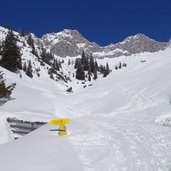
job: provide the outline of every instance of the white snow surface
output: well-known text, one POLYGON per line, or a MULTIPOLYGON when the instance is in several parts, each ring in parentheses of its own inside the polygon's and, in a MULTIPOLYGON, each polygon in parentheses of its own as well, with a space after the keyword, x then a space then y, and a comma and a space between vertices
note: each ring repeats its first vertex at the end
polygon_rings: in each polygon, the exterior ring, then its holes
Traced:
POLYGON ((160 124, 166 126, 171 127, 171 114, 166 114, 159 116, 155 119, 155 123, 160 124))
POLYGON ((106 78, 100 78, 96 81, 93 81, 93 86, 89 86, 82 90, 76 83, 72 85, 75 91, 71 94, 67 94, 63 91, 66 87, 52 80, 45 74, 39 78, 38 77, 31 79, 25 76, 21 79, 18 74, 13 74, 1 68, 5 73, 5 77, 9 83, 16 82, 17 86, 12 95, 14 99, 0 107, 0 141, 2 145, 0 147, 0 171, 82 171, 80 170, 89 171, 171 171, 171 131, 170 127, 166 127, 155 123, 156 119, 167 113, 171 115, 171 106, 170 102, 171 96, 171 81, 170 77, 171 69, 171 47, 163 51, 156 53, 146 53, 130 56, 111 59, 99 59, 97 63, 104 63, 108 62, 113 72, 106 78), (50 131, 50 129, 57 128, 48 124, 33 132, 15 141, 12 141, 12 135, 6 122, 6 117, 18 117, 16 118, 32 121, 49 121, 56 118, 66 117, 70 118, 71 122, 68 126, 69 135, 65 137, 59 137, 56 132, 50 131), (120 62, 127 63, 127 67, 120 70, 114 70, 115 66, 120 62))

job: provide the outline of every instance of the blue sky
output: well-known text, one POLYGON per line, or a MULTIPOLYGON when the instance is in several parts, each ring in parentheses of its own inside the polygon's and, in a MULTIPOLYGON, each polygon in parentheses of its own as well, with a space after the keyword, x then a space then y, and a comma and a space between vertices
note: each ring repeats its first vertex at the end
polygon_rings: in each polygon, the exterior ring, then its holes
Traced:
POLYGON ((57 32, 62 30, 66 28, 70 29, 74 29, 78 30, 81 34, 89 40, 97 43, 101 45, 107 45, 111 43, 115 43, 121 41, 129 35, 133 35, 139 33, 143 33, 150 37, 159 41, 168 41, 171 36, 171 0, 99 0, 41 0, 31 0, 27 1, 21 0, 7 0, 3 1, 1 0, 0 3, 1 8, 0 11, 0 26, 11 25, 15 29, 22 28, 30 32, 34 32, 37 36, 41 37, 43 34, 51 32, 57 32))

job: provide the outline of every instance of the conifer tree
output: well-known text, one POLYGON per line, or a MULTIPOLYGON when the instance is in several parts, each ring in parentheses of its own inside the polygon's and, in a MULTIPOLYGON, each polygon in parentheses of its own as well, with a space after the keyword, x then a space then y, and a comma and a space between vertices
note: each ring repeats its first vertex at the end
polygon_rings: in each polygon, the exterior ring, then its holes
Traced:
POLYGON ((81 57, 81 63, 84 64, 86 59, 85 53, 83 49, 83 51, 81 57))
POLYGON ((95 62, 95 67, 98 72, 99 70, 98 64, 96 59, 95 62))
POLYGON ((46 51, 47 50, 43 49, 42 50, 41 56, 43 60, 46 56, 46 51))
POLYGON ((11 29, 10 30, 9 28, 8 33, 2 45, 2 53, 1 51, 2 59, 0 61, 0 66, 1 66, 13 72, 17 71, 18 69, 22 69, 21 62, 21 56, 19 47, 17 45, 17 40, 11 29))
POLYGON ((90 60, 90 62, 91 72, 94 73, 95 67, 94 59, 91 55, 90 60))
POLYGON ((83 51, 81 59, 81 63, 82 63, 85 71, 88 71, 88 57, 86 56, 84 51, 83 51))
POLYGON ((106 77, 110 72, 109 66, 107 62, 106 64, 106 67, 104 69, 103 77, 106 77))
POLYGON ((84 70, 87 71, 88 71, 89 59, 90 58, 86 57, 84 63, 84 70))
POLYGON ((34 41, 31 34, 28 35, 27 43, 31 46, 32 50, 32 54, 35 54, 33 55, 38 56, 37 52, 34 45, 34 41))
POLYGON ((108 75, 110 73, 110 69, 108 63, 106 63, 106 74, 108 75))
POLYGON ((120 61, 118 68, 121 69, 122 67, 121 63, 120 61))
POLYGON ((84 80, 85 78, 85 74, 83 66, 81 62, 82 61, 78 61, 78 67, 76 71, 76 79, 80 80, 84 80))
POLYGON ((127 64, 125 63, 123 63, 123 67, 127 67, 127 64))
POLYGON ((14 83, 8 86, 5 85, 5 80, 4 80, 2 71, 0 71, 0 98, 9 98, 11 94, 13 89, 15 88, 16 84, 14 83))
POLYGON ((77 69, 78 68, 78 64, 80 59, 76 58, 75 62, 74 69, 77 69))
POLYGON ((0 43, 0 55, 2 55, 2 45, 0 43))
POLYGON ((56 70, 58 70, 59 71, 61 67, 60 61, 57 61, 56 59, 56 70))
POLYGON ((93 78, 95 81, 98 77, 97 74, 97 70, 95 66, 94 72, 94 76, 93 78))
POLYGON ((68 67, 71 63, 70 58, 68 61, 68 67))
POLYGON ((28 66, 26 70, 26 75, 30 77, 31 79, 33 77, 32 70, 31 60, 30 62, 29 60, 28 66))
POLYGON ((99 72, 102 74, 104 74, 104 66, 100 65, 99 68, 99 72))
POLYGON ((23 68, 23 71, 26 72, 27 68, 26 63, 25 61, 23 68))
POLYGON ((91 81, 91 75, 88 75, 88 81, 91 81))
POLYGON ((32 47, 34 46, 34 42, 31 34, 28 35, 27 43, 32 47))
POLYGON ((88 68, 88 81, 91 81, 91 68, 89 63, 88 68))

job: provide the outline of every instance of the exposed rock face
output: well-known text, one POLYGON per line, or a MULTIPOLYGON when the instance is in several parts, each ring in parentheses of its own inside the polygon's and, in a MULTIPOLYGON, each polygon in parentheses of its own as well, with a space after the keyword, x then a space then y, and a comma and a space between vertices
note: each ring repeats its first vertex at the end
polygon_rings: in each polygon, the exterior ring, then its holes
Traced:
POLYGON ((75 30, 71 30, 65 29, 64 31, 57 33, 52 33, 44 35, 41 39, 45 46, 47 48, 52 52, 57 55, 62 57, 71 56, 77 56, 82 53, 83 49, 88 51, 90 52, 99 51, 102 49, 99 45, 90 42, 82 36, 79 32, 75 30))
POLYGON ((44 35, 44 36, 40 39, 44 46, 52 52, 57 55, 62 57, 71 56, 77 56, 81 54, 83 50, 87 51, 93 54, 94 57, 102 58, 107 57, 118 57, 123 55, 127 56, 133 54, 141 53, 146 52, 156 52, 160 50, 164 50, 168 45, 168 43, 164 43, 153 40, 143 34, 138 34, 134 36, 130 36, 121 42, 116 44, 113 44, 103 47, 100 46, 95 43, 93 43, 84 38, 78 31, 65 29, 66 30, 56 33, 52 33, 44 35))
POLYGON ((123 43, 124 44, 120 43, 122 47, 123 48, 129 51, 130 51, 131 54, 145 52, 155 52, 160 50, 164 50, 164 48, 165 48, 167 44, 165 43, 158 42, 142 34, 136 34, 138 35, 128 37, 123 43))
POLYGON ((115 57, 122 55, 128 55, 140 53, 147 52, 156 52, 160 50, 164 50, 167 45, 167 43, 163 43, 153 40, 146 36, 142 34, 138 34, 134 36, 131 36, 127 38, 122 42, 116 44, 110 45, 106 47, 106 51, 108 52, 119 50, 120 53, 115 53, 114 56, 115 57))

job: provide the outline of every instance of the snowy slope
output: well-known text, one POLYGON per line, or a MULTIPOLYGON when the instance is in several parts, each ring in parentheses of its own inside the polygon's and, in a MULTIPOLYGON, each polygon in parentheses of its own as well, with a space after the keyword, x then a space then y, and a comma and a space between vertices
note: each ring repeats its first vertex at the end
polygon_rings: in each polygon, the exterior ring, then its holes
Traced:
POLYGON ((0 165, 0 170, 3 171, 12 171, 10 170, 17 171, 23 170, 26 171, 37 171, 60 170, 58 171, 67 170, 74 171, 79 170, 79 171, 83 170, 81 163, 78 157, 72 147, 72 145, 70 145, 68 141, 68 137, 64 137, 60 138, 56 137, 56 132, 51 132, 48 130, 52 129, 50 125, 46 125, 45 127, 41 128, 37 131, 35 131, 27 136, 26 136, 22 138, 18 141, 1 146, 0 165), (8 154, 9 150, 12 155, 7 155, 8 154), (13 154, 15 154, 14 158, 13 154))
POLYGON ((71 118, 71 123, 68 127, 70 135, 62 138, 58 136, 56 132, 48 131, 53 127, 46 125, 34 132, 18 140, 0 146, 0 170, 6 171, 35 170, 56 171, 71 170, 78 171, 82 170, 113 171, 117 170, 120 171, 124 170, 131 171, 171 171, 171 139, 170 128, 156 123, 159 117, 163 120, 171 114, 171 106, 170 102, 171 96, 171 82, 170 78, 171 68, 171 47, 163 51, 156 53, 146 53, 112 59, 108 59, 98 60, 99 63, 109 63, 113 71, 107 78, 94 81, 94 85, 84 89, 80 89, 76 83, 72 85, 77 90, 72 94, 67 94, 63 91, 64 87, 49 79, 46 75, 36 79, 23 78, 23 82, 19 77, 5 70, 6 76, 10 82, 17 82, 18 85, 13 94, 14 99, 4 105, 0 109, 1 132, 0 136, 1 144, 12 139, 12 135, 7 130, 8 126, 5 120, 6 117, 13 116, 27 120, 31 120, 48 121, 53 118, 66 117, 71 118), (119 70, 114 69, 120 61, 128 66, 119 70))

